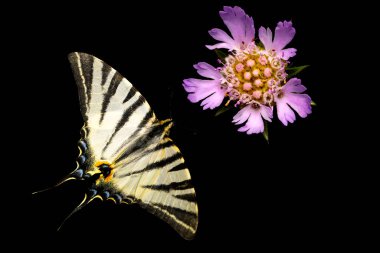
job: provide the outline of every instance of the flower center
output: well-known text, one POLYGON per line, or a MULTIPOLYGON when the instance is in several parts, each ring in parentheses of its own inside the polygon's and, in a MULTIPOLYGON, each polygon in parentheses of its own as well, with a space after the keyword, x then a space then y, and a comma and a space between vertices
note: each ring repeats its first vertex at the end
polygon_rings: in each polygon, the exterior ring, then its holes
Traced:
POLYGON ((285 69, 287 62, 279 57, 277 55, 274 51, 268 51, 258 47, 252 42, 245 50, 236 52, 228 56, 225 64, 221 71, 224 78, 222 86, 227 87, 226 94, 230 100, 236 101, 236 105, 257 103, 269 106, 273 106, 273 93, 286 82, 286 76, 285 69))

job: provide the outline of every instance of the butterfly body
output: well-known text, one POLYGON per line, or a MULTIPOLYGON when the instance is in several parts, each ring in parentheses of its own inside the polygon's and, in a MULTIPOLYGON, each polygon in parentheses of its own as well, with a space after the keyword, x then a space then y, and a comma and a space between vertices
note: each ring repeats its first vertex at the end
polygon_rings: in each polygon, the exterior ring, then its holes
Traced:
POLYGON ((185 239, 192 239, 196 232, 198 221, 198 212, 194 189, 190 182, 190 173, 185 165, 184 160, 178 148, 169 137, 169 131, 173 124, 171 119, 159 121, 143 96, 135 89, 131 83, 110 66, 94 56, 88 54, 75 52, 68 55, 78 88, 81 111, 85 123, 81 131, 81 138, 78 143, 80 152, 77 162, 77 168, 68 177, 83 180, 91 182, 90 188, 80 207, 96 198, 112 200, 116 203, 137 203, 141 206, 168 223, 185 239))

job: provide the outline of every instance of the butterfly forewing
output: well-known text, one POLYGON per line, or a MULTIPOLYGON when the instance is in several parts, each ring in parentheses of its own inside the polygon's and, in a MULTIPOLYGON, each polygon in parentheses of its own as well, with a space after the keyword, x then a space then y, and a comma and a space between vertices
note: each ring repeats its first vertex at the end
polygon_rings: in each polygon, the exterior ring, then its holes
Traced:
POLYGON ((196 232, 198 220, 198 213, 194 190, 190 182, 190 175, 179 150, 167 135, 172 124, 170 120, 158 121, 154 113, 143 96, 133 87, 131 83, 111 67, 96 57, 83 53, 76 53, 69 54, 70 61, 78 88, 81 110, 85 122, 84 133, 81 140, 86 146, 86 150, 82 165, 84 172, 92 175, 98 170, 97 166, 104 161, 112 168, 111 176, 98 179, 94 188, 100 189, 107 189, 114 195, 128 200, 133 199, 150 212, 156 215, 168 223, 184 238, 191 239, 196 232))

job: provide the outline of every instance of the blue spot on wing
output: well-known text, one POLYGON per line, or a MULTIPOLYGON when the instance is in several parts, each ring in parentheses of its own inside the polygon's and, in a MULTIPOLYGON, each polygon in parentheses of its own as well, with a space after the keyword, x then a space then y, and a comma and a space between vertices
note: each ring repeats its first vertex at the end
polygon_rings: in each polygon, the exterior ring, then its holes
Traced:
POLYGON ((78 161, 80 165, 83 165, 86 160, 86 156, 84 155, 82 155, 78 157, 78 161))
POLYGON ((83 174, 83 169, 79 169, 75 171, 72 173, 72 177, 73 176, 77 178, 82 178, 83 174))
POLYGON ((122 199, 122 197, 118 194, 116 194, 113 196, 117 203, 121 203, 122 199))
POLYGON ((94 189, 89 189, 88 194, 89 199, 90 199, 96 195, 97 193, 98 192, 94 189))
POLYGON ((108 191, 104 191, 102 194, 102 196, 104 199, 108 199, 110 197, 110 193, 108 191))
POLYGON ((78 144, 79 146, 83 153, 84 152, 87 150, 87 145, 85 141, 81 140, 78 142, 78 144))

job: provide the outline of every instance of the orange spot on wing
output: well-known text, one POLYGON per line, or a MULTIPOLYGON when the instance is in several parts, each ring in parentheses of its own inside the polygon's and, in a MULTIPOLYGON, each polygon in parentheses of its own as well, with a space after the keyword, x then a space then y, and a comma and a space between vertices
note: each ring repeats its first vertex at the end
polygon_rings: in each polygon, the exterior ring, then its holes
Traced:
POLYGON ((112 169, 112 164, 109 162, 105 160, 100 160, 94 163, 96 164, 93 164, 97 167, 102 166, 100 165, 106 164, 110 166, 112 169))
POLYGON ((114 172, 114 170, 111 170, 110 175, 107 175, 109 176, 105 178, 104 181, 106 182, 110 182, 112 180, 114 172))

